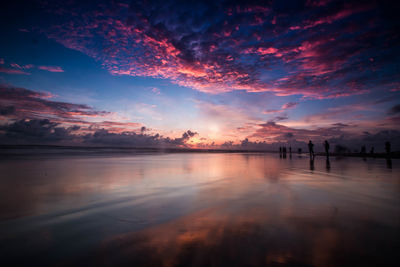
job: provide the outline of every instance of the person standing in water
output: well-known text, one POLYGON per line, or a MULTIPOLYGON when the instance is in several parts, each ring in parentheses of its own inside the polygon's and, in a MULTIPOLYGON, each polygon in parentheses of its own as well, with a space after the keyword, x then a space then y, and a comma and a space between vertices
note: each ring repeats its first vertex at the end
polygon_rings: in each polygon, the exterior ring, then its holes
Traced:
POLYGON ((326 154, 327 159, 329 159, 329 150, 330 146, 328 141, 326 139, 324 142, 324 146, 326 154))
POLYGON ((308 144, 309 151, 310 155, 310 159, 313 160, 314 160, 314 145, 311 140, 310 140, 308 144))

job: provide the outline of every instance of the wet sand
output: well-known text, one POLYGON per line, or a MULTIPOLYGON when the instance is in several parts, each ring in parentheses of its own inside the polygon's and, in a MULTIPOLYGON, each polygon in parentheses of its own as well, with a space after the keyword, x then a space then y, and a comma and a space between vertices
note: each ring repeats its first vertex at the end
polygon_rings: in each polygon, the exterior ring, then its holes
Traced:
POLYGON ((2 158, 0 164, 0 256, 4 265, 55 265, 68 266, 80 264, 94 265, 167 266, 393 266, 399 265, 400 239, 400 160, 392 159, 390 167, 385 159, 331 158, 328 165, 324 157, 317 157, 312 166, 306 156, 280 159, 278 154, 241 153, 191 153, 119 155, 48 155, 2 158))

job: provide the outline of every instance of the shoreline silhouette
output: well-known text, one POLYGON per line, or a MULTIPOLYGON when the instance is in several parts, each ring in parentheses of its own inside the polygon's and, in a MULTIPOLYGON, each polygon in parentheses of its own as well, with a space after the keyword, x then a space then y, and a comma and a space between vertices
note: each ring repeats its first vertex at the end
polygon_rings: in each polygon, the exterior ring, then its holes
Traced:
MULTIPOLYGON (((173 148, 149 147, 122 147, 100 146, 80 146, 46 145, 0 145, 0 156, 31 154, 47 154, 68 153, 72 154, 97 153, 166 153, 268 153, 279 154, 279 150, 266 150, 244 149, 217 149, 173 148)), ((385 152, 378 152, 363 154, 356 152, 346 152, 340 153, 334 152, 330 152, 329 157, 338 157, 383 158, 388 158, 388 154, 385 152)), ((390 151, 390 159, 400 159, 400 151, 390 151)), ((326 156, 326 152, 314 152, 314 157, 326 156)), ((297 152, 297 156, 307 155, 304 151, 294 148, 297 152)))

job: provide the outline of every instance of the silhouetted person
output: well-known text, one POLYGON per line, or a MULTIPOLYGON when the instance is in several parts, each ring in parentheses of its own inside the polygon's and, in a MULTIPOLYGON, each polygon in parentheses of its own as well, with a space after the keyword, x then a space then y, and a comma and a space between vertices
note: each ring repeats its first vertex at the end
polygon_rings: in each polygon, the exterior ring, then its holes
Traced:
POLYGON ((330 146, 327 140, 324 141, 324 146, 326 154, 327 160, 329 160, 329 150, 330 146))
POLYGON ((291 145, 289 148, 289 153, 291 159, 292 157, 292 150, 291 145))
POLYGON ((373 157, 374 153, 374 147, 371 147, 370 153, 373 157))
POLYGON ((283 158, 286 158, 286 151, 287 153, 286 148, 284 145, 283 150, 283 158))
POLYGON ((308 144, 308 147, 310 155, 310 159, 314 160, 314 145, 311 140, 310 140, 308 144))
POLYGON ((280 145, 279 150, 280 158, 282 158, 282 147, 280 145))
POLYGON ((391 144, 388 140, 386 143, 385 141, 385 152, 386 150, 387 157, 390 157, 391 149, 391 144))

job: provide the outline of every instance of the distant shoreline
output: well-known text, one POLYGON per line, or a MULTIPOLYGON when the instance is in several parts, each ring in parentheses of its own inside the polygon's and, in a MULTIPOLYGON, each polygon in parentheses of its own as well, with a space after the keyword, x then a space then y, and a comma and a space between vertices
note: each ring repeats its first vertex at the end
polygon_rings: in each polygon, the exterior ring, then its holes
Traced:
MULTIPOLYGON (((125 147, 108 147, 104 146, 100 147, 88 146, 73 146, 51 145, 0 145, 0 155, 9 155, 56 154, 62 153, 65 154, 82 154, 80 153, 99 154, 126 153, 268 153, 279 154, 279 151, 263 150, 230 149, 202 149, 180 148, 159 148, 125 147)), ((358 153, 330 153, 330 157, 350 157, 373 158, 387 158, 387 153, 376 153, 372 154, 368 153, 364 154, 358 153)), ((391 152, 390 158, 400 158, 400 151, 391 152)), ((308 156, 308 153, 292 153, 292 157, 301 156, 308 156)), ((326 157, 326 154, 318 151, 315 155, 319 157, 326 157)), ((290 153, 286 153, 287 157, 289 157, 290 153)))

